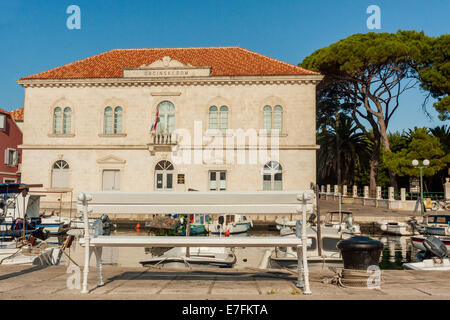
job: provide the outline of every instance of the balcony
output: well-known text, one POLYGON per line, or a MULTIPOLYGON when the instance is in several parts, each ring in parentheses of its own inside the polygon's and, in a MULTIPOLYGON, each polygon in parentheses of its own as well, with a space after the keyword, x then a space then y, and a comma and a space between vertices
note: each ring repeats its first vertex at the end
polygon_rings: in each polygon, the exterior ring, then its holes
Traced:
POLYGON ((161 133, 151 132, 150 141, 147 145, 148 145, 149 150, 152 155, 157 151, 166 151, 171 152, 173 146, 177 145, 178 141, 178 137, 177 134, 171 133, 159 132, 161 133))

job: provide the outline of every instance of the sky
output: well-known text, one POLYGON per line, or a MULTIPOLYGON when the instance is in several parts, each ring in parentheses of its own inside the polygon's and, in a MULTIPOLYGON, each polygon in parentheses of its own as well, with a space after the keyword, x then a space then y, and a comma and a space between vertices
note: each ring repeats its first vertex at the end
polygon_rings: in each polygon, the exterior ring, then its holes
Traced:
MULTIPOLYGON (((438 36, 450 31, 450 0, 417 1, 413 0, 380 1, 348 0, 311 1, 291 0, 163 0, 24 0, 0 0, 0 108, 10 110, 21 108, 24 102, 24 89, 15 81, 22 77, 43 71, 115 48, 148 48, 226 46, 239 46, 296 65, 317 49, 327 46, 355 33, 378 32, 395 32, 400 29, 423 31, 430 36, 438 36), (81 11, 81 29, 68 30, 66 22, 70 15, 66 11, 70 5, 78 5, 81 11), (366 10, 371 5, 379 6, 381 13, 381 29, 369 31, 366 22, 370 15, 366 10)), ((445 124, 438 119, 431 100, 428 106, 432 119, 427 118, 421 108, 425 94, 418 89, 414 89, 401 98, 401 105, 389 124, 389 131, 401 130, 417 126, 433 126, 445 124)))

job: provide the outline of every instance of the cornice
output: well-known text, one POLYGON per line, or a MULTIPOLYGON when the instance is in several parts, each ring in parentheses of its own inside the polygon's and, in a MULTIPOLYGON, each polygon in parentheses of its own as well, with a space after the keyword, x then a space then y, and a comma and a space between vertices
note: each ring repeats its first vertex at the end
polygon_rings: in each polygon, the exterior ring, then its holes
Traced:
POLYGON ((188 77, 152 78, 94 78, 72 79, 22 79, 16 81, 25 88, 30 87, 146 87, 169 86, 212 86, 251 85, 276 85, 317 84, 323 79, 323 75, 281 75, 277 76, 231 76, 209 77, 188 77))
MULTIPOLYGON (((21 145, 17 147, 26 150, 91 150, 148 150, 148 145, 21 145)), ((284 150, 316 150, 321 147, 318 145, 279 145, 277 149, 284 150)), ((197 149, 210 150, 217 150, 217 148, 204 144, 205 145, 191 146, 179 146, 178 149, 181 150, 193 150, 197 149)), ((249 146, 247 145, 243 147, 232 147, 233 150, 243 149, 247 150, 251 149, 253 150, 257 150, 258 146, 249 146)), ((266 146, 270 149, 271 147, 270 145, 266 146)))

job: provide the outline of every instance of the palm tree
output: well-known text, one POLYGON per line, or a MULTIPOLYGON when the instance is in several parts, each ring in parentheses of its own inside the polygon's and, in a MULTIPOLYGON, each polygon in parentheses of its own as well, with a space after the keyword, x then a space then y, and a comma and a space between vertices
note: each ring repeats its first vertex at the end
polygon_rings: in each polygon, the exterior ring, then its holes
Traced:
POLYGON ((332 182, 336 182, 340 180, 343 184, 348 184, 354 182, 355 170, 369 167, 370 151, 370 147, 368 142, 363 133, 359 131, 358 127, 354 123, 352 118, 340 113, 338 117, 338 124, 334 121, 330 121, 328 126, 324 126, 318 134, 317 140, 320 147, 318 154, 318 176, 320 180, 326 180, 332 182), (339 166, 341 169, 341 180, 337 176, 339 166))

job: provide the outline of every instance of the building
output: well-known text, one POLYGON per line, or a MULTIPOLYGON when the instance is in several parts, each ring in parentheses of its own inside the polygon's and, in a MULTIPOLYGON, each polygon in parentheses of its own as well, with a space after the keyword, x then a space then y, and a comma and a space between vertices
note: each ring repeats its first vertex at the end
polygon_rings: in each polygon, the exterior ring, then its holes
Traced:
POLYGON ((19 168, 21 157, 21 151, 18 146, 22 144, 22 132, 14 120, 11 113, 0 108, 0 157, 3 159, 0 163, 0 183, 15 182, 20 182, 20 175, 19 168))
POLYGON ((215 47, 210 48, 132 49, 116 49, 27 77, 22 78, 17 82, 25 88, 23 159, 22 174, 26 183, 42 183, 47 191, 72 190, 75 196, 79 190, 134 190, 138 191, 159 190, 292 190, 309 188, 316 180, 315 104, 316 86, 322 75, 239 47, 215 47))

